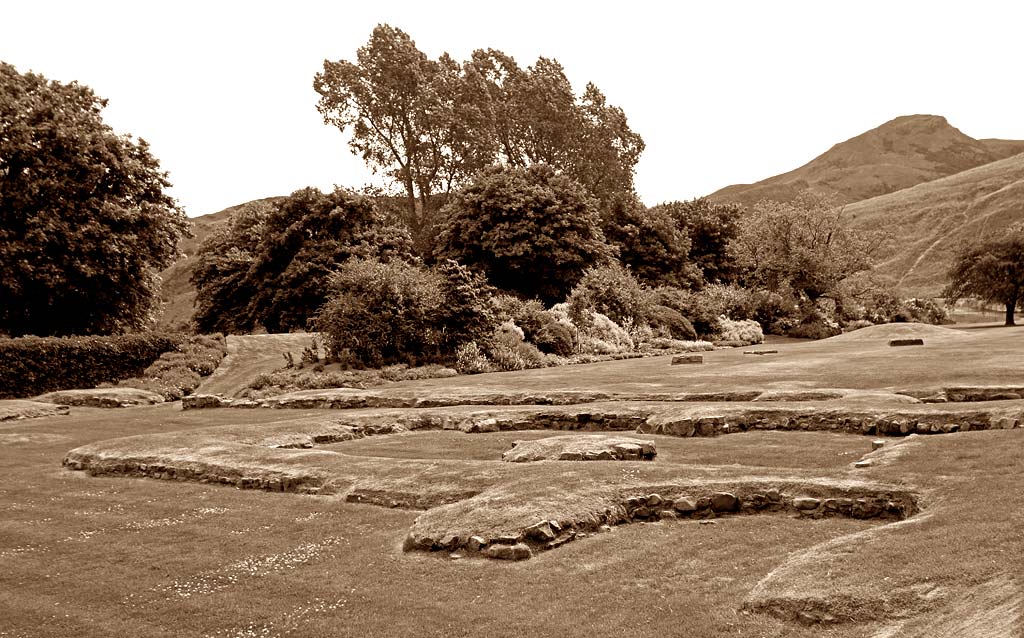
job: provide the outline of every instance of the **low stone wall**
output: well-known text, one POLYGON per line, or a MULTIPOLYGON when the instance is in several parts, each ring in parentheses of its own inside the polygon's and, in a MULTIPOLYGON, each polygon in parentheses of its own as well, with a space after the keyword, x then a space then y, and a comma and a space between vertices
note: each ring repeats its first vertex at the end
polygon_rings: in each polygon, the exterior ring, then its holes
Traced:
POLYGON ((639 522, 651 522, 666 519, 680 519, 709 521, 724 516, 774 513, 816 518, 839 516, 859 519, 882 520, 902 520, 919 512, 916 497, 910 492, 897 489, 845 489, 830 485, 807 485, 799 487, 800 493, 789 493, 759 484, 737 487, 731 491, 688 491, 684 493, 653 493, 629 497, 600 511, 561 520, 541 520, 512 533, 494 535, 447 532, 434 537, 414 528, 404 540, 403 551, 446 552, 454 557, 471 556, 507 560, 524 560, 541 551, 547 551, 592 534, 610 531, 613 526, 639 522))
POLYGON ((154 461, 147 459, 119 458, 109 459, 94 455, 80 453, 73 450, 63 459, 62 464, 66 469, 84 471, 91 476, 109 476, 114 475, 138 478, 146 478, 228 485, 243 489, 258 489, 276 492, 290 492, 308 494, 323 493, 326 482, 325 477, 298 472, 269 471, 263 468, 248 470, 244 468, 194 461, 176 463, 170 460, 154 461))

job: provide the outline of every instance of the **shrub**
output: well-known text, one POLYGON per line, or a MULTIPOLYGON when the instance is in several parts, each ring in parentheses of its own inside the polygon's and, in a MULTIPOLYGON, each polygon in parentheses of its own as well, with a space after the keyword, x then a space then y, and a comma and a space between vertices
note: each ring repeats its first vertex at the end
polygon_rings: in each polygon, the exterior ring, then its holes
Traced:
POLYGON ((318 313, 314 326, 322 333, 323 345, 333 358, 350 357, 357 364, 375 367, 392 364, 416 364, 426 362, 449 362, 454 359, 458 347, 464 343, 487 338, 497 321, 489 300, 489 289, 481 278, 450 259, 434 271, 399 261, 384 263, 374 260, 352 260, 344 265, 333 280, 334 292, 318 313))
POLYGON ((510 320, 500 325, 494 332, 488 344, 488 351, 489 359, 497 369, 507 371, 544 367, 545 363, 545 356, 534 345, 524 341, 524 332, 510 320))
POLYGON ((559 322, 552 317, 550 321, 543 324, 539 331, 534 334, 531 340, 541 352, 563 357, 571 356, 574 351, 573 337, 572 330, 564 324, 559 322))
POLYGON ((756 321, 749 319, 735 321, 723 316, 720 319, 720 340, 725 341, 731 341, 751 343, 763 343, 764 337, 761 325, 756 321))
POLYGON ((754 318, 755 300, 752 291, 735 285, 710 284, 696 293, 697 301, 706 311, 735 320, 742 320, 754 318))
POLYGON ((648 304, 666 306, 678 312, 690 322, 697 336, 702 337, 712 337, 719 332, 719 313, 714 312, 714 309, 706 305, 705 301, 694 293, 677 288, 664 286, 648 291, 648 304))
POLYGON ((582 316, 585 311, 592 311, 605 315, 620 326, 629 321, 635 326, 646 322, 649 303, 643 287, 626 267, 615 261, 608 264, 588 269, 572 291, 567 300, 571 316, 575 319, 582 316))
POLYGON ((375 260, 353 260, 344 265, 333 280, 334 293, 316 315, 315 326, 322 333, 326 347, 332 352, 347 350, 361 363, 374 367, 390 364, 436 360, 440 358, 443 339, 439 326, 443 302, 443 283, 440 274, 402 262, 381 263, 375 260))
POLYGON ((829 321, 823 317, 812 315, 793 328, 788 331, 787 336, 799 338, 814 339, 822 339, 837 335, 842 332, 837 323, 829 321))
POLYGON ((628 332, 605 315, 595 312, 590 312, 579 319, 579 323, 574 324, 577 330, 578 354, 618 354, 635 350, 635 342, 628 332))
POLYGON ((476 374, 490 372, 495 370, 491 363, 484 352, 476 342, 474 341, 461 345, 456 352, 456 357, 455 368, 459 373, 466 374, 476 374))
POLYGON ((159 333, 143 333, 115 336, 57 337, 23 337, 0 340, 0 398, 21 398, 58 390, 93 387, 138 375, 164 352, 170 351, 185 340, 185 336, 159 333))
POLYGON ((913 321, 937 325, 952 323, 946 308, 940 305, 931 299, 911 298, 903 301, 903 308, 908 311, 913 321))
POLYGON ((648 320, 651 328, 665 336, 679 340, 696 340, 697 334, 691 322, 675 309, 662 305, 652 305, 648 313, 648 320))
POLYGON ((218 366, 227 352, 225 337, 219 333, 214 335, 201 335, 190 337, 184 342, 178 345, 175 351, 163 353, 159 358, 143 371, 139 377, 121 380, 119 385, 152 391, 162 395, 168 401, 178 400, 195 390, 201 382, 201 377, 210 375, 218 366))

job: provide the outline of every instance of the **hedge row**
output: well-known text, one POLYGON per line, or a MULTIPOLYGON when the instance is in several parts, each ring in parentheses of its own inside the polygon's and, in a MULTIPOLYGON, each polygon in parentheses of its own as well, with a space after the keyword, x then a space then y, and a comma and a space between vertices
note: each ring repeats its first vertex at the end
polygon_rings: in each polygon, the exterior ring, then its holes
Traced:
POLYGON ((146 333, 111 336, 41 337, 22 337, 10 339, 0 339, 0 399, 29 397, 52 391, 79 388, 91 388, 103 383, 138 376, 163 353, 174 349, 187 339, 184 334, 146 333))

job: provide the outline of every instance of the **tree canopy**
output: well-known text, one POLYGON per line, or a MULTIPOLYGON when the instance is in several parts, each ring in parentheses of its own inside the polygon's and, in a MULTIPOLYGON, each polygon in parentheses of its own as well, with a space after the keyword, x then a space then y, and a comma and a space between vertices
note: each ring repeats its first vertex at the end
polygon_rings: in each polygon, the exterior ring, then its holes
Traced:
POLYGON ((0 333, 23 335, 109 334, 140 328, 147 324, 157 306, 159 283, 157 273, 175 258, 178 239, 189 229, 189 222, 174 200, 164 191, 171 185, 145 141, 116 133, 102 120, 101 111, 107 104, 88 87, 75 83, 63 84, 34 73, 19 73, 14 66, 0 62, 0 333))
POLYGON ((699 272, 705 284, 730 283, 738 276, 738 264, 733 244, 739 233, 743 209, 735 204, 716 204, 704 197, 692 200, 668 202, 652 207, 652 214, 665 215, 672 219, 677 230, 689 240, 688 260, 699 272))
POLYGON ((427 253, 434 228, 439 200, 465 184, 478 170, 495 163, 518 167, 543 162, 581 183, 605 209, 619 196, 633 193, 633 172, 645 143, 630 129, 623 110, 609 104, 597 86, 589 84, 578 99, 558 61, 542 57, 532 66, 522 69, 513 58, 497 50, 476 50, 469 61, 460 64, 445 53, 433 61, 420 51, 407 33, 387 25, 376 26, 368 43, 358 50, 355 61, 325 61, 323 71, 316 75, 313 86, 320 95, 318 109, 326 123, 351 132, 349 147, 375 170, 383 172, 400 184, 406 195, 405 220, 421 253, 427 253))
POLYGON ((371 199, 339 189, 327 195, 311 187, 296 192, 276 205, 259 202, 250 205, 233 218, 230 224, 208 238, 200 248, 191 280, 197 287, 195 322, 200 331, 246 332, 261 326, 272 332, 305 328, 328 296, 330 278, 339 267, 353 257, 376 258, 386 261, 393 258, 411 259, 411 245, 407 234, 383 222, 371 199))
POLYGON ((685 288, 699 287, 703 277, 690 261, 691 242, 684 230, 680 231, 672 217, 662 207, 646 208, 636 197, 621 197, 602 213, 602 230, 609 244, 617 249, 619 260, 630 268, 633 274, 642 281, 652 286, 667 285, 685 288))
POLYGON ((789 287, 802 299, 812 303, 826 296, 839 302, 838 284, 849 276, 871 268, 872 256, 880 242, 878 236, 853 230, 843 223, 843 208, 830 199, 804 192, 792 202, 785 203, 768 200, 759 201, 742 219, 735 243, 740 264, 746 268, 749 282, 773 292, 789 287))
POLYGON ((586 191, 578 183, 542 163, 527 168, 493 167, 485 170, 471 183, 453 194, 444 211, 445 220, 438 237, 435 258, 451 259, 484 273, 493 286, 551 303, 563 300, 588 267, 613 255, 613 251, 605 242, 595 204, 586 191))
POLYGON ((1005 311, 1005 326, 1015 325, 1015 309, 1024 302, 1024 225, 1018 224, 1013 226, 1004 235, 988 237, 966 245, 960 249, 948 274, 950 282, 942 293, 950 304, 963 297, 971 296, 985 301, 1003 304, 1005 311))

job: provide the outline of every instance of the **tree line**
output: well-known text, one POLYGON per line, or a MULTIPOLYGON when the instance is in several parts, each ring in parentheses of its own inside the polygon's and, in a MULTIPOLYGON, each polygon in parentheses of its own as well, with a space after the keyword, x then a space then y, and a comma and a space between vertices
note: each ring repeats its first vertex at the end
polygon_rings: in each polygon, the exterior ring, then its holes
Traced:
MULTIPOLYGON (((349 134, 351 150, 396 184, 399 196, 367 191, 302 189, 283 199, 249 205, 202 245, 192 277, 197 289, 195 325, 202 332, 310 329, 330 301, 366 288, 368 279, 397 290, 422 276, 423 289, 447 291, 420 305, 440 314, 437 343, 450 344, 458 322, 480 309, 466 299, 508 295, 549 308, 572 299, 612 313, 635 290, 645 290, 647 314, 619 319, 681 325, 670 310, 706 332, 714 327, 708 308, 736 319, 757 319, 766 330, 825 337, 842 322, 912 317, 921 309, 906 307, 869 274, 881 238, 850 230, 840 205, 809 192, 790 203, 763 201, 748 209, 698 199, 645 206, 635 193, 632 177, 644 145, 620 107, 612 106, 592 82, 577 96, 558 60, 543 57, 525 68, 500 50, 480 49, 462 63, 445 54, 432 61, 400 29, 381 24, 352 61, 326 61, 314 80, 324 121, 349 134)), ((158 271, 172 262, 188 219, 166 191, 170 182, 143 140, 115 133, 101 119, 105 101, 79 83, 64 84, 0 63, 0 334, 107 334, 143 329, 157 312, 158 271)), ((955 256, 947 298, 971 295, 1006 304, 1008 324, 1024 290, 1024 254, 1018 228, 1004 236, 971 244, 955 256)), ((548 322, 545 334, 559 333, 548 322)))

